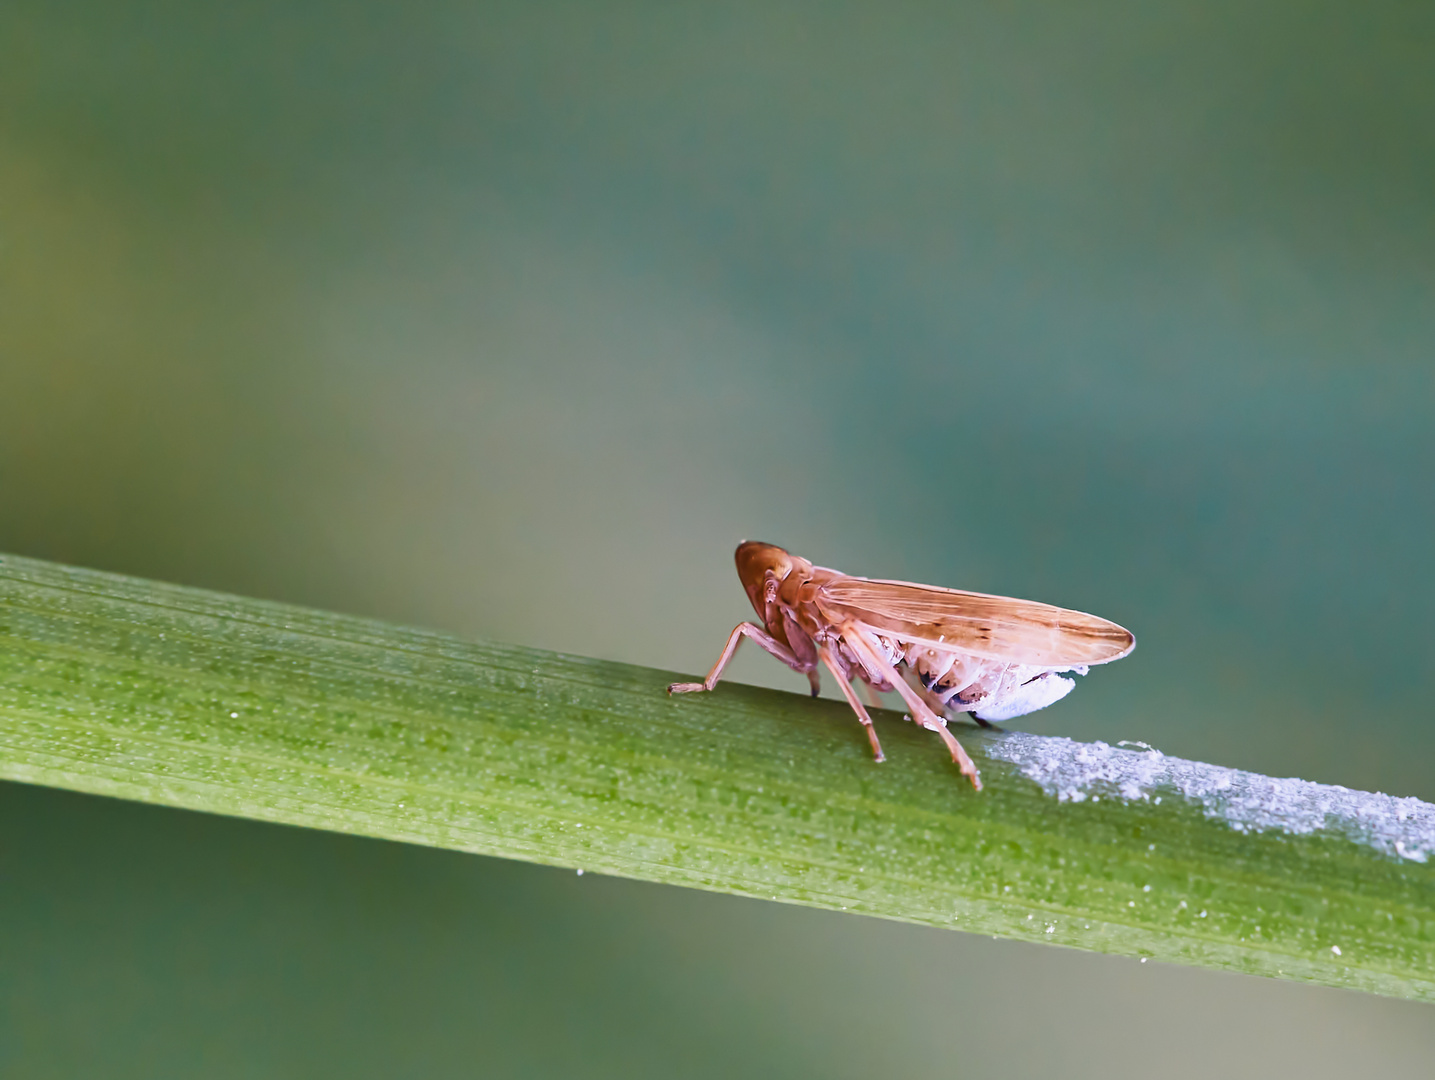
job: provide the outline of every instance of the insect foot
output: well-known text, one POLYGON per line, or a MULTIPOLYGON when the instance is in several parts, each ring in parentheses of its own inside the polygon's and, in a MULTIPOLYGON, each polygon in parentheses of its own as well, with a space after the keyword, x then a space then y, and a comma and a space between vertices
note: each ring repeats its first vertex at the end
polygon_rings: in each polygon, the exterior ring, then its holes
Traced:
POLYGON ((937 732, 943 740, 960 772, 970 780, 975 790, 982 790, 979 773, 974 763, 957 740, 948 730, 945 722, 939 719, 935 722, 920 722, 922 726, 937 732))

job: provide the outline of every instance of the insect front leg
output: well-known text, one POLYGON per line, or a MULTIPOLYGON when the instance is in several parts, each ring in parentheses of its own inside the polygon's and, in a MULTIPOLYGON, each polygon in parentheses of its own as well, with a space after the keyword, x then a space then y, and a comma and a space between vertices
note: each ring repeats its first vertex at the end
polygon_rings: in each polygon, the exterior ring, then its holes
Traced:
POLYGON ((873 722, 862 704, 853 691, 849 681, 835 661, 828 647, 823 645, 819 656, 833 674, 844 695, 865 728, 872 748, 875 760, 880 763, 886 759, 880 745, 873 722))
POLYGON ((900 675, 863 630, 849 623, 840 630, 842 637, 864 668, 890 683, 908 706, 915 721, 921 726, 937 732, 943 740, 962 774, 968 777, 977 790, 981 789, 979 774, 973 762, 962 747, 946 728, 945 720, 932 711, 900 675))
POLYGON ((770 654, 796 670, 803 670, 804 666, 795 655, 763 629, 751 623, 744 622, 738 625, 731 634, 721 655, 703 682, 697 683, 673 683, 666 689, 669 694, 712 690, 720 678, 723 670, 734 654, 743 637, 750 637, 770 654))

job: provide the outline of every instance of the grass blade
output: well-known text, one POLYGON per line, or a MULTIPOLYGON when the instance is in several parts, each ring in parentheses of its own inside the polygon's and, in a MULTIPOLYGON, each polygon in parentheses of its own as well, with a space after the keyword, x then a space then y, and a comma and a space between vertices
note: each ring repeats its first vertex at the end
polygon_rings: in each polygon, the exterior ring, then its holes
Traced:
POLYGON ((462 850, 973 931, 1435 1001, 1435 806, 1259 777, 1058 738, 961 732, 987 783, 981 795, 961 781, 933 738, 888 713, 877 717, 889 762, 879 767, 843 704, 730 684, 711 694, 667 699, 668 672, 450 637, 388 624, 5 556, 0 558, 0 777, 106 795, 462 850))

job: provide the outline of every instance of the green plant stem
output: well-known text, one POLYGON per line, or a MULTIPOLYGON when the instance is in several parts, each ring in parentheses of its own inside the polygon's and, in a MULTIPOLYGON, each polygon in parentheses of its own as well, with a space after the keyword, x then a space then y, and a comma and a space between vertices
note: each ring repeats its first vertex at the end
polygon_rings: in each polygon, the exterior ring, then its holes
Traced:
POLYGON ((934 738, 888 712, 876 715, 888 762, 874 765, 861 730, 843 704, 725 683, 714 693, 667 698, 671 673, 514 647, 470 642, 437 633, 6 556, 0 558, 0 777, 217 813, 399 840, 1028 940, 1295 979, 1435 1002, 1435 865, 1397 859, 1335 833, 1238 832, 1185 798, 1059 802, 994 753, 1001 736, 960 732, 987 785, 979 795, 958 775, 934 738))

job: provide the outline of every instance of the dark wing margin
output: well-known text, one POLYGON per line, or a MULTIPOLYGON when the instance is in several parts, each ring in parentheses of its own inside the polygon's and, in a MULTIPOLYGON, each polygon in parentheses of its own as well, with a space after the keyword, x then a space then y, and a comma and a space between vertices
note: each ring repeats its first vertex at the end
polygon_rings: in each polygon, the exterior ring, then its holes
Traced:
POLYGON ((1096 616, 1032 601, 902 582, 844 576, 822 586, 815 598, 819 607, 832 622, 855 621, 906 641, 921 642, 987 659, 1047 667, 1102 664, 1126 656, 1135 646, 1134 636, 1121 626, 1096 616))

